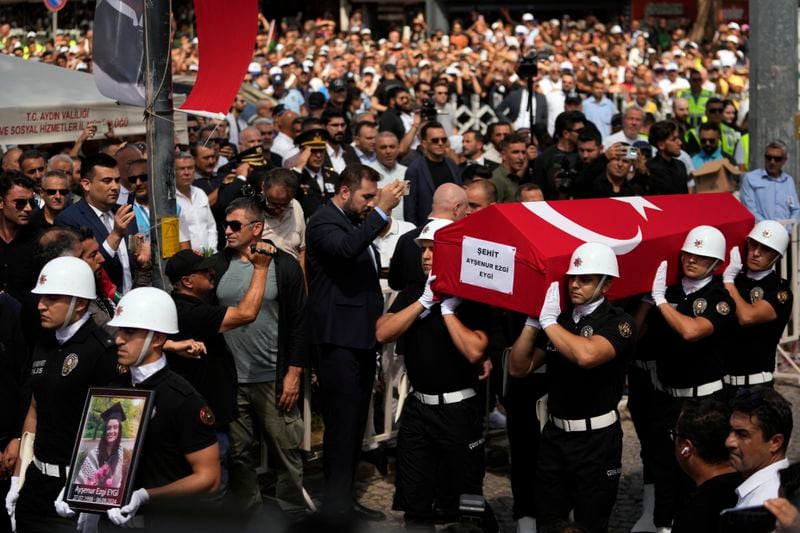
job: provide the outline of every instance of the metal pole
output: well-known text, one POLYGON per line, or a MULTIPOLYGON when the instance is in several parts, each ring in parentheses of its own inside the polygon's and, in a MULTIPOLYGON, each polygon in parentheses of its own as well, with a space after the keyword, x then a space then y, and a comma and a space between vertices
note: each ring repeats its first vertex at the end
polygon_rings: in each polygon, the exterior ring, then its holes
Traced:
POLYGON ((57 16, 57 11, 53 11, 51 14, 52 15, 51 19, 52 21, 52 37, 55 39, 58 27, 57 19, 58 15, 57 16))
POLYGON ((749 120, 750 142, 750 169, 764 168, 763 156, 766 144, 775 138, 784 141, 788 147, 788 162, 784 170, 798 180, 798 147, 795 135, 794 118, 798 110, 798 0, 773 0, 766 2, 759 0, 749 0, 750 33, 750 107, 749 120))
POLYGON ((170 27, 171 16, 169 0, 145 0, 144 5, 144 39, 146 100, 145 117, 147 136, 148 169, 150 178, 149 200, 153 274, 153 285, 160 288, 170 287, 164 273, 165 261, 178 250, 178 224, 176 212, 176 195, 174 165, 174 133, 172 87, 170 27))

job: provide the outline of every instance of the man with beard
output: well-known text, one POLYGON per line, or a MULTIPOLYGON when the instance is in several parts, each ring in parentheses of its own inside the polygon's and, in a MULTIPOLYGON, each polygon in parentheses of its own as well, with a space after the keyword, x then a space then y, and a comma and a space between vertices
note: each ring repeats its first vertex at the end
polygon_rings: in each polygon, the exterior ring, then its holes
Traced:
POLYGON ((379 131, 390 131, 396 135, 398 139, 402 140, 406 133, 406 129, 401 118, 401 114, 405 112, 411 112, 412 108, 411 97, 409 91, 403 86, 394 86, 388 92, 388 108, 378 117, 379 131))
POLYGON ((378 197, 377 184, 381 177, 374 169, 358 164, 348 166, 337 185, 335 196, 317 211, 310 220, 307 231, 307 265, 309 281, 309 297, 308 304, 311 339, 319 355, 318 373, 325 425, 323 465, 325 480, 324 511, 335 517, 347 519, 357 516, 375 520, 383 519, 384 515, 356 504, 354 491, 355 470, 366 421, 369 400, 375 377, 376 355, 375 324, 383 309, 383 300, 379 280, 380 265, 378 255, 370 245, 389 221, 388 213, 398 204, 404 189, 403 181, 397 180, 385 186, 378 197))
POLYGON ((333 109, 327 109, 323 113, 321 119, 329 136, 327 140, 327 154, 325 160, 325 166, 331 168, 338 173, 341 173, 347 165, 361 162, 353 147, 345 142, 345 137, 347 125, 346 119, 343 112, 333 109))

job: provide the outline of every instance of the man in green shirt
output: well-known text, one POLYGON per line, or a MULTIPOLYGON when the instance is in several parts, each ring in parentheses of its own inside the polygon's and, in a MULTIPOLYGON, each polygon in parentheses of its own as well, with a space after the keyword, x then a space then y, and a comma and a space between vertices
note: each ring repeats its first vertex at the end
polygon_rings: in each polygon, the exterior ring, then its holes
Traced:
POLYGON ((524 172, 528 162, 526 151, 527 146, 525 137, 518 134, 511 134, 504 139, 501 145, 502 164, 493 172, 491 180, 497 190, 497 203, 504 203, 514 202, 514 195, 518 188, 520 183, 520 177, 524 172))

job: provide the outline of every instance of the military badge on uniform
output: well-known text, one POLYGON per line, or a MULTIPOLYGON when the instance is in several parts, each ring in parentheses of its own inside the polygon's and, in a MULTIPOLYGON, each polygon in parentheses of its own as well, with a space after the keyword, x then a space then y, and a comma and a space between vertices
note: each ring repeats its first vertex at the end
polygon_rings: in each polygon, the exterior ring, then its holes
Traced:
POLYGON ((632 334, 632 326, 630 322, 626 321, 618 323, 618 330, 620 335, 624 338, 630 338, 632 334))
POLYGON ((788 291, 783 290, 785 291, 779 291, 777 295, 777 297, 778 301, 782 304, 786 303, 788 300, 788 291))
POLYGON ((703 298, 699 298, 693 302, 692 306, 695 317, 703 314, 707 307, 707 301, 703 298))
POLYGON ((763 299, 764 293, 763 288, 756 286, 758 287, 753 287, 750 291, 750 299, 752 305, 759 301, 763 299))
POLYGON ((730 305, 726 302, 722 301, 717 303, 716 307, 716 311, 721 315, 725 316, 729 314, 730 312, 730 305))
POLYGON ((77 354, 71 353, 66 357, 62 366, 62 376, 65 377, 71 373, 78 364, 79 360, 77 354))
POLYGON ((208 426, 214 426, 216 420, 215 416, 213 412, 209 406, 204 406, 200 411, 200 419, 202 423, 208 426))
POLYGON ((593 333, 593 329, 591 326, 587 325, 582 328, 580 332, 581 336, 588 338, 592 337, 593 333))

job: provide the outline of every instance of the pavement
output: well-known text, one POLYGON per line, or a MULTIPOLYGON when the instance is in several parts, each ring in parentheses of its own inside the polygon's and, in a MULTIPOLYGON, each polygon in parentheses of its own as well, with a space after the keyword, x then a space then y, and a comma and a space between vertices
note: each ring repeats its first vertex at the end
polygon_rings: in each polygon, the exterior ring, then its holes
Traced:
MULTIPOLYGON (((639 442, 625 407, 621 410, 623 431, 623 457, 622 472, 616 504, 612 513, 609 531, 613 533, 627 533, 638 518, 641 510, 642 484, 642 469, 639 457, 639 442)), ((484 482, 484 494, 495 512, 502 532, 516 532, 512 514, 513 501, 508 473, 509 469, 506 437, 504 431, 493 431, 487 442, 487 470, 484 482)), ((358 489, 361 503, 371 508, 383 511, 387 516, 387 521, 373 524, 375 530, 401 528, 403 524, 402 513, 390 510, 394 491, 392 466, 391 462, 389 476, 384 478, 370 465, 362 464, 360 468, 358 489)), ((776 388, 794 405, 800 406, 800 387, 797 380, 778 380, 776 388)), ((322 475, 312 464, 306 474, 305 485, 312 497, 317 501, 321 495, 322 475)), ((800 410, 793 410, 795 419, 794 429, 789 449, 789 460, 794 462, 800 459, 800 410)))

